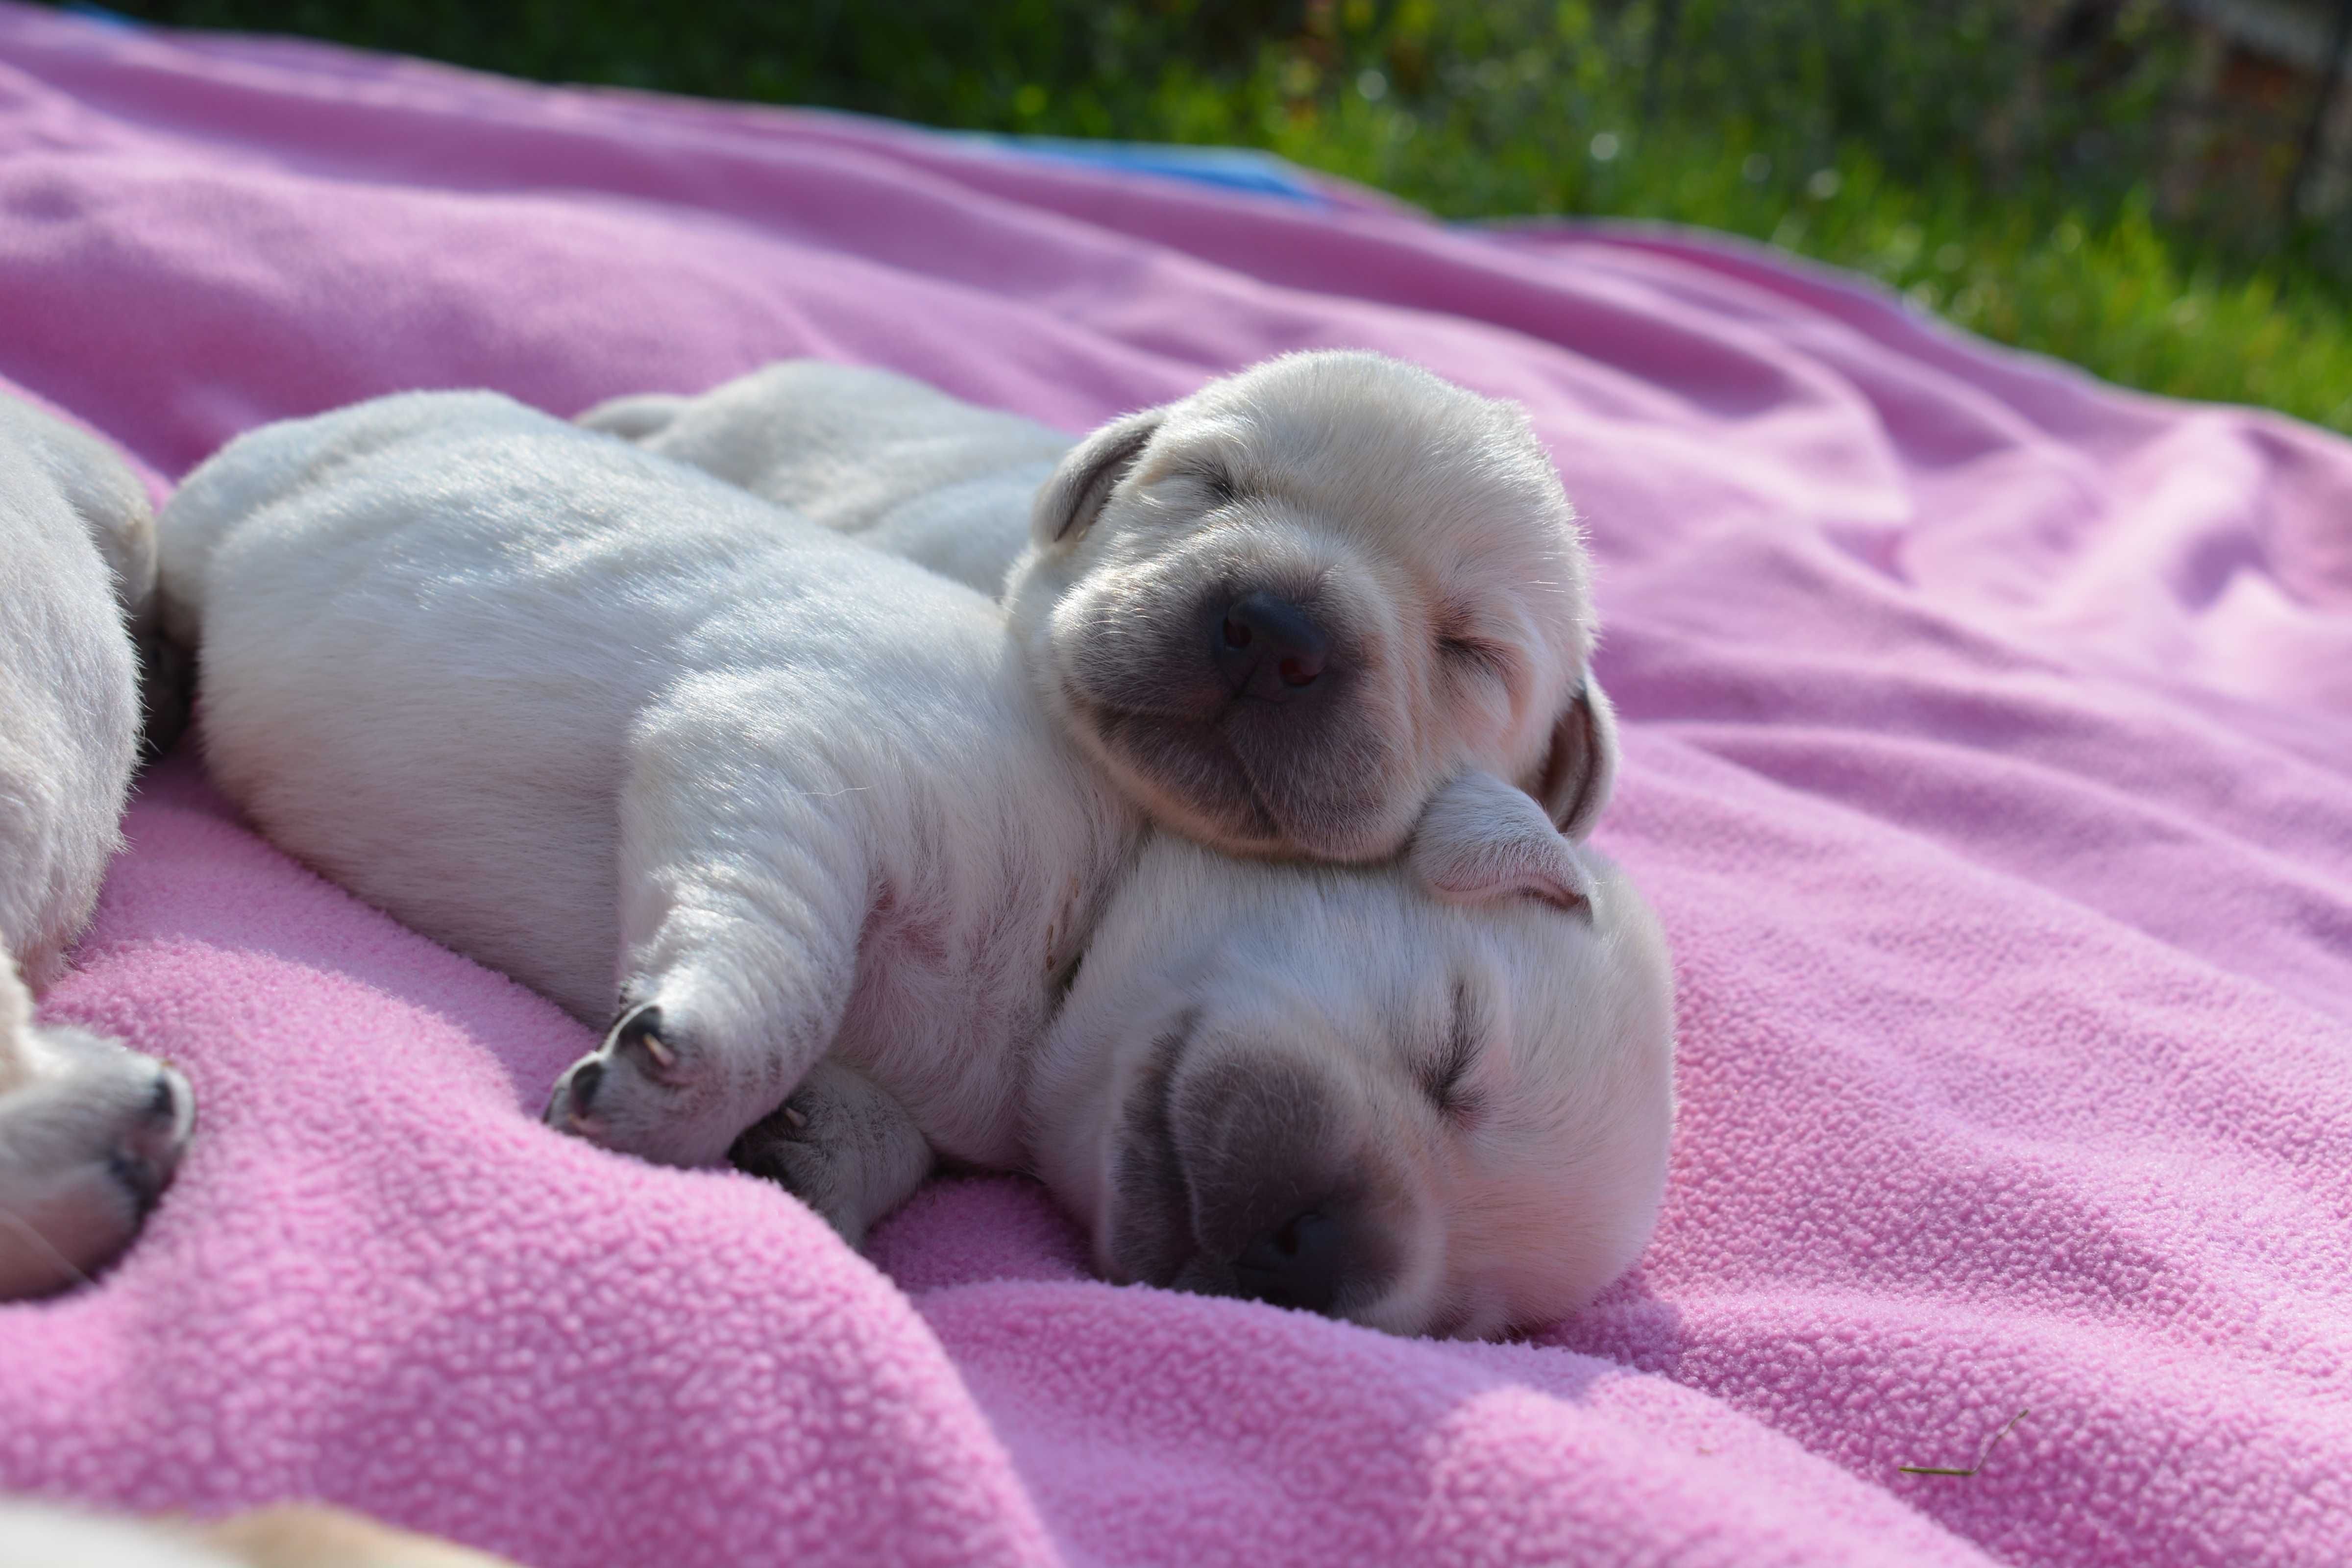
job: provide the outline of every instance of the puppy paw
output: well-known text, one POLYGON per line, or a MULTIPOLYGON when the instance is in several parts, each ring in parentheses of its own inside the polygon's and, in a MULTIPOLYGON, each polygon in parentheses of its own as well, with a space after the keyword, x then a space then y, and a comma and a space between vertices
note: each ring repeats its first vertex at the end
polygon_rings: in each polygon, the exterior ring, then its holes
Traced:
POLYGON ((861 1073, 835 1058, 822 1059, 780 1109, 745 1131, 728 1152, 737 1169, 779 1184, 817 1214, 853 1247, 859 1246, 871 1225, 903 1201, 933 1166, 933 1153, 922 1132, 900 1102, 861 1073))
POLYGON ((744 1131, 730 1149, 728 1162, 740 1171, 778 1184, 819 1215, 854 1247, 860 1243, 865 1225, 855 1198, 860 1186, 856 1149, 842 1137, 839 1118, 818 1085, 805 1085, 773 1113, 744 1131))
POLYGON ((696 1165, 714 1163, 731 1139, 732 1128, 714 1134, 712 1125, 724 1108, 713 1106, 705 1053, 656 1003, 625 1007, 599 1048, 570 1068, 556 1083, 543 1118, 548 1125, 604 1147, 664 1163, 696 1165))

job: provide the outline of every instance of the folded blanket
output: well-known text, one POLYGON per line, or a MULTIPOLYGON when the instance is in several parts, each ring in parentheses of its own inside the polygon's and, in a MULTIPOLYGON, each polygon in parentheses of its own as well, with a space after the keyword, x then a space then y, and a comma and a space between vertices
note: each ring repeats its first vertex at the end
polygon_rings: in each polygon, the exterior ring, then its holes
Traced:
POLYGON ((648 1169, 543 1131, 530 1113, 585 1035, 549 1005, 366 910, 254 839, 181 756, 146 784, 93 933, 49 1005, 181 1064, 203 1104, 200 1141, 142 1243, 95 1289, 0 1311, 0 1489, 195 1512, 309 1494, 547 1565, 856 1562, 2333 1564, 2352 1549, 2352 446, 2275 416, 2146 400, 1959 337, 1872 289, 1690 236, 1604 228, 1450 230, 1337 186, 1307 202, 856 121, 523 85, 286 43, 154 34, 0 4, 0 375, 77 416, 168 477, 247 426, 406 386, 491 385, 565 414, 619 392, 695 389, 792 353, 878 363, 1075 430, 1284 348, 1366 345, 1528 405, 1591 525, 1628 762, 1601 838, 1658 904, 1681 962, 1684 1110, 1664 1220, 1642 1266, 1587 1313, 1517 1346, 1407 1342, 1269 1308, 1091 1282, 1073 1228, 1018 1179, 937 1184, 855 1257, 781 1191, 727 1174, 648 1169))

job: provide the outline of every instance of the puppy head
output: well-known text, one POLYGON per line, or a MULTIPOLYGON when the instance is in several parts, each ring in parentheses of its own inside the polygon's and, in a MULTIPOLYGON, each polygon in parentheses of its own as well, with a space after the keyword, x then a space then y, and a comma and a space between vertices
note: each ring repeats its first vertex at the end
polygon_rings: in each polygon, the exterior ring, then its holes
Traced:
POLYGON ((179 1073, 105 1037, 64 1026, 31 1026, 12 975, 0 975, 0 988, 17 992, 0 1000, 0 1300, 56 1291, 100 1267, 124 1249, 175 1172, 193 1129, 194 1103, 190 1089, 179 1073))
POLYGON ((1036 499, 1031 545, 1009 574, 1004 602, 1044 696, 1072 734, 1164 826, 1226 852, 1364 862, 1395 851, 1440 784, 1469 766, 1499 775, 1538 795, 1561 829, 1580 837, 1605 800, 1616 750, 1609 707, 1586 673, 1593 638, 1587 554, 1557 475, 1517 406, 1475 396, 1416 368, 1366 353, 1287 355, 1103 427, 1070 453, 1036 499))
POLYGON ((1572 849, 1524 793, 1487 778, 1444 791, 1404 863, 1377 870, 1277 867, 1223 859, 1171 838, 1155 840, 1106 918, 1047 1041, 1032 1088, 1033 1154, 1060 1199, 1090 1226, 1098 1266, 1110 1278, 1302 1307, 1400 1333, 1484 1337, 1552 1321, 1578 1308, 1632 1263, 1649 1236, 1662 1194, 1673 1110, 1671 970, 1656 920, 1614 867, 1572 849))

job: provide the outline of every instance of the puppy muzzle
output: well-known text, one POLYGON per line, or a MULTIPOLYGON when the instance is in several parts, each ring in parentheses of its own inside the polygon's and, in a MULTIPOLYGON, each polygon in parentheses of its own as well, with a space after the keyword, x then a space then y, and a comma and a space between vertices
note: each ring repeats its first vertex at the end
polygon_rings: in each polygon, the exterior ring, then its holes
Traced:
POLYGON ((1358 1145, 1338 1092, 1305 1066, 1250 1052, 1192 1062, 1189 1027, 1164 1036, 1129 1096, 1120 1129, 1109 1253, 1116 1271, 1129 1279, 1197 1293, 1237 1297, 1344 1318, 1359 1315, 1378 1302, 1400 1275, 1401 1251, 1384 1195, 1396 1184, 1358 1145))

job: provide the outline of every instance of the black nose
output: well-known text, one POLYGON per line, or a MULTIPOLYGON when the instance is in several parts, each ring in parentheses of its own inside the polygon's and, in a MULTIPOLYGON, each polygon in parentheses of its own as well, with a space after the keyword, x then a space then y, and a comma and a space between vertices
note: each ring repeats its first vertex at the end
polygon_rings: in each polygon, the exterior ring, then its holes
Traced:
POLYGON ((1342 1273, 1347 1228, 1341 1221, 1314 1208, 1297 1215, 1247 1246, 1236 1260, 1235 1269, 1241 1296, 1271 1304, 1328 1313, 1336 1299, 1342 1273))
POLYGON ((1325 674, 1328 657, 1328 641, 1309 614, 1298 605, 1261 590, 1241 596, 1225 608, 1212 632, 1212 657, 1232 692, 1270 701, 1288 701, 1313 689, 1325 674))

